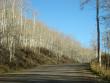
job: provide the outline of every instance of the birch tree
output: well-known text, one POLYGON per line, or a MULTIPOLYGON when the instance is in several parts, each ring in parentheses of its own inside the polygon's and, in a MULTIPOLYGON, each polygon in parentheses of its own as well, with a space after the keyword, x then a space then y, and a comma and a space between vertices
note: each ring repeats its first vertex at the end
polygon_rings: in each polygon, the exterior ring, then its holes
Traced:
MULTIPOLYGON (((99 0, 95 0, 96 2, 96 21, 97 35, 97 49, 98 61, 100 65, 101 68, 101 58, 100 45, 100 21, 99 16, 100 18, 99 14, 100 10, 99 5, 100 5, 99 0)), ((81 4, 81 5, 85 5, 86 4, 90 1, 93 1, 91 0, 80 0, 82 1, 81 4)))

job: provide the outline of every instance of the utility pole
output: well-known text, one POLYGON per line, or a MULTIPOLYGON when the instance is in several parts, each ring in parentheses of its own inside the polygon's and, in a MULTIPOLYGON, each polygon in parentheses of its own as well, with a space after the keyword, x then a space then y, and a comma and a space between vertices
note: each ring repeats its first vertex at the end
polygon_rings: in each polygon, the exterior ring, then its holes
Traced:
POLYGON ((100 65, 101 68, 101 59, 100 46, 100 30, 99 17, 99 0, 96 0, 96 15, 97 27, 97 49, 98 61, 100 65))

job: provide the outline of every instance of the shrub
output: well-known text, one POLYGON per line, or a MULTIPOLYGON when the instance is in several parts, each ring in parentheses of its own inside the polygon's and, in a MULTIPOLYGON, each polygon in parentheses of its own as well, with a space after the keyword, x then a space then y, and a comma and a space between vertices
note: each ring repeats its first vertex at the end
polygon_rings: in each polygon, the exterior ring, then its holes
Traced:
POLYGON ((105 79, 110 80, 110 68, 106 69, 107 68, 103 65, 100 67, 99 63, 95 62, 91 62, 91 69, 92 71, 100 76, 105 79))

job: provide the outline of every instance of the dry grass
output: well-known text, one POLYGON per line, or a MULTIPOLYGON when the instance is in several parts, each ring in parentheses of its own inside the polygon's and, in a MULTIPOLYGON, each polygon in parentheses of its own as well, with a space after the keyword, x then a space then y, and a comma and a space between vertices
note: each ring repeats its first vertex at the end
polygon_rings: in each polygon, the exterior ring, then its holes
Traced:
POLYGON ((4 73, 9 72, 9 67, 4 65, 0 65, 0 74, 4 73))
POLYGON ((107 68, 103 65, 100 67, 99 63, 98 63, 94 61, 94 62, 91 63, 91 69, 92 71, 100 76, 105 79, 110 80, 110 68, 105 69, 107 68))
POLYGON ((20 70, 29 68, 34 67, 39 65, 50 64, 58 64, 71 63, 75 63, 75 61, 63 55, 64 56, 60 57, 59 61, 58 58, 54 52, 49 50, 45 48, 41 48, 43 47, 39 48, 36 48, 35 50, 28 48, 23 49, 25 48, 20 49, 22 48, 16 48, 15 55, 11 62, 9 60, 9 54, 7 50, 2 48, 1 47, 0 56, 1 54, 0 61, 1 59, 0 64, 1 64, 0 68, 0 72, 2 73, 7 72, 19 71, 20 70))

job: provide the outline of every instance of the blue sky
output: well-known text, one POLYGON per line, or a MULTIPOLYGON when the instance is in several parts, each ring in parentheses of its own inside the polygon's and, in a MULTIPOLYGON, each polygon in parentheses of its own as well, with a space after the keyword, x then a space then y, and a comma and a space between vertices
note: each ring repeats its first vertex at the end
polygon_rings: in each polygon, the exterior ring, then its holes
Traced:
POLYGON ((32 0, 32 6, 34 10, 38 12, 38 14, 37 19, 43 22, 49 26, 51 28, 53 28, 59 31, 59 32, 63 32, 64 34, 72 37, 81 42, 83 45, 84 46, 88 47, 90 43, 90 42, 92 39, 94 32, 96 23, 95 22, 95 11, 91 8, 93 7, 89 7, 83 10, 80 9, 80 0, 32 0))

